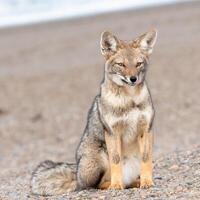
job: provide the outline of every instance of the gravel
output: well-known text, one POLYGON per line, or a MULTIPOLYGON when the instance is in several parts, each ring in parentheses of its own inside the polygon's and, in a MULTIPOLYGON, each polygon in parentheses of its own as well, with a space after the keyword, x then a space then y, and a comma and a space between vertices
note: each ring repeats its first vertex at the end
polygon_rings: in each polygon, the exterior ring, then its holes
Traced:
POLYGON ((200 196, 200 146, 190 150, 184 151, 178 151, 174 153, 171 153, 156 160, 154 164, 155 165, 154 174, 154 186, 148 189, 142 189, 136 188, 130 189, 126 189, 122 191, 118 190, 96 190, 98 189, 85 190, 77 192, 71 192, 67 194, 58 196, 44 197, 32 195, 30 194, 30 190, 28 186, 30 177, 28 173, 20 169, 20 174, 26 173, 25 177, 11 174, 9 178, 11 180, 15 177, 15 186, 7 180, 5 181, 5 185, 1 185, 0 189, 4 191, 4 187, 10 187, 12 190, 3 196, 1 195, 2 199, 32 199, 67 200, 89 200, 87 199, 96 200, 96 199, 103 200, 126 200, 133 199, 137 200, 146 199, 163 200, 167 199, 171 200, 182 199, 186 200, 190 199, 194 199, 198 200, 200 196))
POLYGON ((4 29, 0 30, 0 112, 0 200, 49 199, 164 199, 199 199, 200 195, 200 149, 199 145, 200 137, 199 131, 200 127, 200 92, 199 88, 200 72, 199 62, 200 42, 200 28, 199 24, 200 12, 200 1, 193 2, 183 3, 141 10, 119 12, 68 21, 59 21, 22 27, 4 29), (86 123, 87 112, 95 95, 97 94, 103 75, 104 60, 100 54, 99 45, 99 38, 102 31, 107 29, 115 33, 122 39, 130 39, 146 31, 154 25, 159 31, 157 43, 151 61, 147 77, 156 110, 156 116, 154 125, 155 141, 154 151, 155 167, 154 174, 155 186, 147 190, 133 189, 118 191, 104 191, 94 190, 75 192, 61 196, 45 198, 30 195, 30 177, 33 170, 40 162, 47 159, 60 162, 64 161, 73 162, 75 151, 86 123))

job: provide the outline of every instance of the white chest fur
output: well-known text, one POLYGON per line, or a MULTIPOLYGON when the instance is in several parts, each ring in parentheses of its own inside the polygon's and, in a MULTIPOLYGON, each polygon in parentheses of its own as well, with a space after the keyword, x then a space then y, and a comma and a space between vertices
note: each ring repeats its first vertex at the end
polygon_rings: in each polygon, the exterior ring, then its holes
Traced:
MULTIPOLYGON (((145 107, 141 110, 138 106, 132 108, 127 112, 123 113, 120 115, 114 115, 112 110, 108 110, 102 113, 107 124, 110 128, 112 131, 112 127, 117 123, 121 121, 122 123, 122 121, 127 124, 127 128, 124 131, 122 135, 123 135, 123 142, 125 143, 129 143, 133 141, 136 135, 137 131, 137 125, 140 118, 144 116, 147 121, 147 124, 151 119, 153 114, 153 110, 151 104, 146 103, 145 107)), ((138 105, 148 100, 149 94, 146 86, 144 85, 141 89, 139 93, 137 92, 133 89, 131 90, 130 95, 117 95, 111 91, 110 90, 102 91, 102 95, 104 100, 106 104, 112 106, 112 109, 114 109, 118 107, 126 107, 131 101, 138 105)))

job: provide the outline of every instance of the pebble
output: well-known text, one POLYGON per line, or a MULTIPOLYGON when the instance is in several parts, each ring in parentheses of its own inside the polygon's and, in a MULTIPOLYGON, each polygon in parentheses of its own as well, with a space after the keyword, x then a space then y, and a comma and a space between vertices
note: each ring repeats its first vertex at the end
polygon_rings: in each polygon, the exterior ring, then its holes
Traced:
POLYGON ((171 165, 173 166, 169 167, 169 170, 178 170, 179 168, 179 166, 177 165, 171 165))
POLYGON ((183 190, 183 187, 181 186, 177 186, 176 189, 177 192, 179 192, 183 190))

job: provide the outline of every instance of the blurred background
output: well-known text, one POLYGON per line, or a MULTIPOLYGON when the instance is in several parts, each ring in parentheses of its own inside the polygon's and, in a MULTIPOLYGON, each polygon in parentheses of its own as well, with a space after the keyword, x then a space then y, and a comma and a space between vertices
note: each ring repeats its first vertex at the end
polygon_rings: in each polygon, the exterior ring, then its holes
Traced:
POLYGON ((7 194, 12 200, 13 196, 26 194, 29 189, 30 174, 35 166, 42 160, 50 159, 56 161, 74 161, 75 151, 86 124, 87 113, 95 96, 99 91, 100 83, 103 77, 104 65, 104 60, 100 52, 99 43, 101 32, 108 29, 121 39, 130 40, 154 27, 158 30, 158 40, 149 67, 147 79, 153 98, 156 114, 154 129, 155 135, 155 159, 166 153, 178 150, 194 148, 199 144, 200 138, 200 91, 199 87, 200 73, 199 59, 200 45, 200 1, 152 0, 105 0, 99 1, 87 0, 0 0, 0 145, 0 196, 7 194))
POLYGON ((15 25, 35 23, 43 21, 48 21, 50 20, 71 18, 84 16, 88 15, 92 15, 96 14, 125 9, 138 8, 146 6, 156 5, 167 4, 180 1, 180 0, 132 0, 100 0, 102 1, 94 0, 0 0, 0 18, 1 16, 0 26, 11 26, 15 25))

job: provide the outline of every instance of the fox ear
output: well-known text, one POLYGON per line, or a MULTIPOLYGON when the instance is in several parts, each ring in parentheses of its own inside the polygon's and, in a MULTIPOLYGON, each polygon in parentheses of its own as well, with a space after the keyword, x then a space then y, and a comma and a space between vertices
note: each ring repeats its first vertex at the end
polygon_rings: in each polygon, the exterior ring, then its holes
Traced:
POLYGON ((109 56, 115 53, 116 53, 117 50, 119 45, 119 40, 111 33, 107 31, 103 32, 101 35, 101 39, 100 43, 101 51, 104 56, 109 56))
POLYGON ((136 43, 139 48, 145 52, 150 55, 152 53, 153 49, 154 46, 157 38, 157 32, 154 28, 153 30, 151 30, 140 36, 133 42, 136 43))

